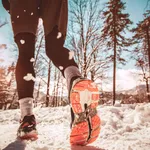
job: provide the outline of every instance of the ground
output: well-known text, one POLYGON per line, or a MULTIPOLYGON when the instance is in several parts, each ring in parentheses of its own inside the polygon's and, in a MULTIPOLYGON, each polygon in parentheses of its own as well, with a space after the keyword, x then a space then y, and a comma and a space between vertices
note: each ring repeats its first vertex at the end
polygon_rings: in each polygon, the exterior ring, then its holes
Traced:
POLYGON ((33 110, 36 116, 38 124, 37 127, 39 134, 39 139, 33 142, 16 140, 16 133, 19 123, 20 114, 19 110, 12 110, 0 111, 0 150, 150 150, 150 103, 144 103, 142 104, 123 105, 117 104, 114 106, 109 106, 103 105, 98 107, 98 113, 101 118, 101 132, 97 141, 88 146, 70 146, 69 140, 70 126, 70 115, 69 106, 64 107, 52 108, 42 108, 38 107, 33 110))

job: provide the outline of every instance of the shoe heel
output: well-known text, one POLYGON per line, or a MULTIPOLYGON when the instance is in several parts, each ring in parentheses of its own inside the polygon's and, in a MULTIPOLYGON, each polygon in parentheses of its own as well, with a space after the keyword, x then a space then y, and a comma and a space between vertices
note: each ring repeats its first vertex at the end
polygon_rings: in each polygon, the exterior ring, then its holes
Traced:
POLYGON ((89 137, 88 130, 88 122, 86 121, 87 122, 82 122, 72 127, 72 130, 70 136, 70 141, 71 145, 85 145, 85 144, 87 141, 88 135, 89 137))

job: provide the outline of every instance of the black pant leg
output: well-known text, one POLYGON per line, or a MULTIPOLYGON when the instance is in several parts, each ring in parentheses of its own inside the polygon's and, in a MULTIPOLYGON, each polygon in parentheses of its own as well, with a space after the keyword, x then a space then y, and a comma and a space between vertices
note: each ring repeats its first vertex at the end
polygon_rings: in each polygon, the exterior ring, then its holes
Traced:
POLYGON ((29 61, 32 59, 30 58, 34 58, 35 42, 35 35, 34 35, 31 33, 20 33, 15 36, 15 41, 18 46, 19 51, 19 55, 16 67, 16 76, 17 88, 19 99, 26 98, 26 97, 30 97, 34 98, 33 97, 34 81, 32 80, 25 80, 25 78, 27 75, 28 74, 32 74, 33 77, 35 77, 34 69, 33 66, 33 62, 29 61))
POLYGON ((70 53, 69 55, 70 51, 68 49, 63 46, 64 45, 64 41, 65 41, 63 36, 62 34, 60 38, 58 38, 58 34, 59 32, 57 26, 55 26, 51 33, 50 33, 45 37, 46 41, 46 52, 47 56, 51 59, 54 64, 62 73, 64 76, 64 71, 67 67, 71 66, 75 66, 78 67, 73 58, 73 56, 70 60, 70 53))

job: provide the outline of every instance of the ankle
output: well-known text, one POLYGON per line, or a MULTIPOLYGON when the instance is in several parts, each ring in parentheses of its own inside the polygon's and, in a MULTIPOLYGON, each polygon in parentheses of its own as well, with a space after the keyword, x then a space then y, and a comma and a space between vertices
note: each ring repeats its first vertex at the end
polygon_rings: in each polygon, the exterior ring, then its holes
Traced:
POLYGON ((78 68, 75 66, 70 66, 66 68, 64 72, 64 75, 67 81, 67 87, 69 91, 71 87, 74 80, 76 80, 76 79, 81 77, 81 73, 80 73, 78 68))
POLYGON ((21 119, 25 118, 24 117, 24 116, 28 116, 33 115, 33 98, 27 98, 29 97, 21 99, 19 100, 21 115, 21 119))

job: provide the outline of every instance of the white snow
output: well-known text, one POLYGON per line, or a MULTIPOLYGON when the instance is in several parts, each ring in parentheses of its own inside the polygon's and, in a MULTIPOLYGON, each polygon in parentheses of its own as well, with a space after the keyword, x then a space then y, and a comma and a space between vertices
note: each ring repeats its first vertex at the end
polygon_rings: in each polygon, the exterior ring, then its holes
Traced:
POLYGON ((33 75, 31 73, 27 73, 27 75, 22 78, 27 81, 33 80, 34 82, 36 80, 34 76, 33 78, 33 75))
POLYGON ((62 33, 60 32, 58 32, 57 39, 61 38, 62 37, 62 33))
POLYGON ((26 12, 26 10, 23 11, 26 12))
POLYGON ((8 72, 10 73, 6 76, 6 81, 9 83, 12 77, 12 72, 8 72))
POLYGON ((16 140, 16 134, 18 126, 19 126, 20 110, 8 110, 4 111, 0 110, 0 149, 9 150, 150 150, 150 103, 144 103, 142 104, 134 104, 128 105, 126 104, 115 107, 116 106, 111 106, 103 105, 98 107, 98 113, 101 118, 101 132, 98 139, 93 143, 87 146, 70 146, 69 139, 70 127, 69 129, 70 123, 70 110, 69 106, 64 107, 52 108, 42 108, 38 107, 33 110, 35 114, 38 122, 37 127, 39 134, 39 139, 33 142, 27 141, 22 141, 16 140))
POLYGON ((63 70, 63 66, 59 66, 59 69, 62 70, 63 70))
POLYGON ((20 42, 21 44, 25 44, 25 40, 21 39, 20 42))
POLYGON ((33 13, 32 11, 31 15, 35 14, 33 13))
POLYGON ((17 18, 21 17, 19 16, 18 14, 17 18))
POLYGON ((70 51, 69 54, 69 60, 73 59, 74 55, 74 51, 70 51))
POLYGON ((32 58, 31 57, 30 62, 34 62, 35 60, 36 59, 32 58))

